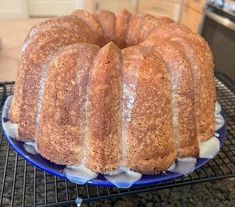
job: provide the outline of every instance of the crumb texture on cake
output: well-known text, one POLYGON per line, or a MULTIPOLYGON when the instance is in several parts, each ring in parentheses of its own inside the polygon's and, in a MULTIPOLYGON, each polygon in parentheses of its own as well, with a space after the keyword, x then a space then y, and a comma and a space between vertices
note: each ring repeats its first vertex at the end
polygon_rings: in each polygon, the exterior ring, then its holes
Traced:
POLYGON ((94 172, 107 173, 122 167, 126 167, 137 172, 151 174, 165 171, 175 162, 176 158, 198 157, 200 143, 211 138, 215 131, 215 107, 216 95, 214 77, 214 67, 212 53, 207 43, 200 35, 164 16, 158 17, 147 14, 141 15, 134 15, 125 10, 116 15, 109 11, 100 10, 93 13, 81 10, 76 10, 70 15, 54 18, 40 23, 31 28, 27 35, 21 51, 21 57, 14 96, 9 115, 11 122, 18 124, 19 133, 18 140, 25 141, 35 141, 39 152, 42 156, 55 163, 70 166, 76 166, 82 164, 94 172))

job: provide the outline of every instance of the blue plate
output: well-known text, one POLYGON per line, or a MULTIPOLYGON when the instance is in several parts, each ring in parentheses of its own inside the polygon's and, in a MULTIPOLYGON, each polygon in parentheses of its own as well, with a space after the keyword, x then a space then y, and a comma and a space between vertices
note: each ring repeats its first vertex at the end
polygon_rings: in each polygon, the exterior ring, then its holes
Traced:
MULTIPOLYGON (((49 161, 38 154, 32 154, 27 152, 24 147, 24 143, 20 141, 18 141, 14 138, 10 137, 8 132, 4 126, 3 130, 6 137, 11 146, 25 159, 31 163, 33 165, 48 173, 61 178, 66 179, 67 179, 65 174, 63 170, 66 167, 62 165, 58 165, 49 161)), ((167 173, 161 173, 154 175, 143 175, 141 179, 135 182, 132 186, 133 187, 155 184, 177 178, 183 176, 182 174, 170 172, 165 172, 167 173)), ((87 182, 88 184, 102 186, 111 187, 115 187, 112 183, 105 179, 104 175, 99 174, 97 178, 94 179, 87 182)), ((217 132, 220 136, 216 138, 218 138, 220 142, 220 146, 222 147, 225 141, 227 133, 227 131, 226 122, 217 132)), ((5 122, 9 121, 8 117, 9 105, 10 99, 13 97, 9 97, 5 103, 3 110, 2 117, 2 125, 4 121, 5 122)), ((200 158, 198 158, 196 164, 195 170, 196 170, 206 164, 210 159, 200 158)))

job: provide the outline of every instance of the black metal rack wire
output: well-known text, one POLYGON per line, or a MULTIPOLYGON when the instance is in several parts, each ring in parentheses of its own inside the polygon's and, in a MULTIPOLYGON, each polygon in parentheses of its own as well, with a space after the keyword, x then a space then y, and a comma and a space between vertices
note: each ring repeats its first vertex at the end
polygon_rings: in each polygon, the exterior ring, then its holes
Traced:
MULTIPOLYGON (((0 145, 0 206, 62 206, 71 204, 75 204, 75 199, 79 197, 85 202, 95 201, 102 199, 112 198, 129 194, 144 192, 185 185, 227 178, 235 176, 235 84, 224 75, 220 73, 216 73, 217 99, 222 105, 225 113, 228 125, 228 133, 226 142, 219 154, 207 164, 190 175, 156 185, 151 185, 151 186, 127 189, 122 189, 101 187, 87 186, 89 185, 81 186, 77 185, 65 180, 55 177, 44 172, 29 164, 10 147, 3 134, 1 128, 0 145)), ((2 106, 7 96, 12 94, 14 90, 14 82, 5 82, 0 84, 0 102, 2 106)))

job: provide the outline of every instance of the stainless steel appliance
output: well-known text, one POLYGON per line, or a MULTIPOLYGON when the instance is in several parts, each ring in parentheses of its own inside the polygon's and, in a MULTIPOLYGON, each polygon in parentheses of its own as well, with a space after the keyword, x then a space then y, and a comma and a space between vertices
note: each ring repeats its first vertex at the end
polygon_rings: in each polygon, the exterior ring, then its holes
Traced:
POLYGON ((220 71, 224 73, 234 81, 235 81, 235 1, 227 0, 209 0, 206 7, 204 20, 202 24, 201 31, 202 36, 207 40, 212 50, 214 58, 215 66, 215 70, 220 71))

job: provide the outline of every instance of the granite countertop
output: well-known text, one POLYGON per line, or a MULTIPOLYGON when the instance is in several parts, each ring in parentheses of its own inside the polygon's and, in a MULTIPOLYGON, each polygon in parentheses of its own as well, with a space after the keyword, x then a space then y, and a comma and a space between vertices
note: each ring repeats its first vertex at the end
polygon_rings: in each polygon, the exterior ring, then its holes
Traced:
POLYGON ((235 207, 235 178, 227 179, 204 183, 171 188, 172 189, 167 189, 145 193, 138 194, 119 198, 106 200, 97 202, 93 202, 88 204, 84 204, 81 206, 88 207, 136 207, 156 207, 154 206, 161 207, 165 206, 170 207, 216 207, 235 207))

